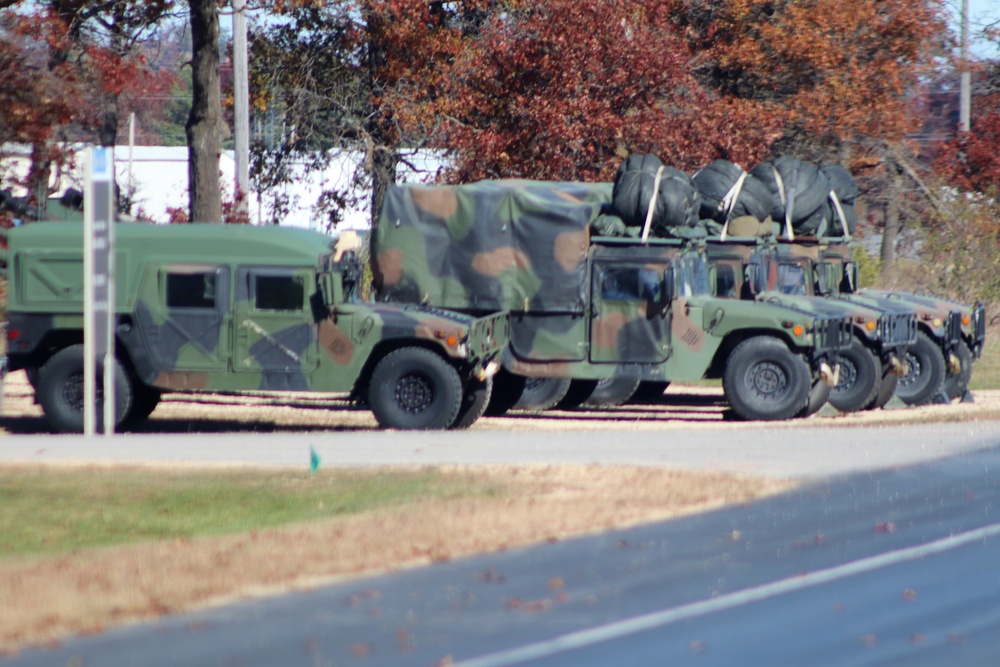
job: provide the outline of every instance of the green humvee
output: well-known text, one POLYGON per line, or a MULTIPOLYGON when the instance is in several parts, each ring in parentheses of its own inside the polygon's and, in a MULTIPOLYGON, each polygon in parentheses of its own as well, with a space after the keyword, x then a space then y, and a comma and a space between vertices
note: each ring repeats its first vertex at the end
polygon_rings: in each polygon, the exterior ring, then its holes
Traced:
POLYGON ((510 310, 511 338, 502 360, 508 375, 535 378, 569 378, 590 383, 617 378, 659 384, 719 377, 735 414, 743 419, 782 420, 806 413, 815 386, 835 384, 836 355, 850 344, 850 321, 799 307, 722 299, 709 293, 704 253, 685 252, 682 241, 590 238, 590 226, 610 196, 611 184, 554 183, 509 180, 454 186, 399 186, 389 189, 373 242, 375 286, 380 299, 481 313, 510 310))
MULTIPOLYGON (((508 314, 499 312, 481 318, 408 304, 358 303, 352 292, 361 270, 353 253, 336 248, 333 238, 302 229, 224 225, 164 225, 116 223, 116 411, 120 425, 127 427, 147 418, 165 391, 292 391, 349 392, 369 404, 381 427, 406 429, 466 427, 478 418, 487 404, 500 354, 509 340, 508 314)), ((82 431, 82 226, 78 223, 40 222, 5 230, 0 265, 8 279, 7 367, 27 371, 49 426, 57 432, 82 431)))
POLYGON ((980 302, 970 306, 946 299, 897 291, 884 291, 858 288, 856 263, 851 260, 850 249, 842 237, 823 238, 807 249, 819 271, 828 271, 833 278, 830 282, 834 293, 848 296, 877 297, 914 309, 918 315, 919 329, 917 343, 909 348, 906 357, 910 371, 900 378, 897 394, 908 405, 961 398, 964 402, 973 400, 968 388, 974 361, 981 356, 986 336, 986 306, 980 302))
POLYGON ((838 386, 833 389, 829 401, 835 407, 844 412, 883 407, 894 395, 899 381, 909 370, 903 359, 917 338, 917 318, 914 310, 901 303, 875 297, 841 296, 832 292, 820 272, 814 270, 800 237, 795 243, 779 241, 773 234, 753 237, 711 236, 707 242, 707 251, 711 261, 717 293, 735 298, 805 304, 821 310, 831 308, 850 317, 854 334, 850 348, 842 354, 838 386))

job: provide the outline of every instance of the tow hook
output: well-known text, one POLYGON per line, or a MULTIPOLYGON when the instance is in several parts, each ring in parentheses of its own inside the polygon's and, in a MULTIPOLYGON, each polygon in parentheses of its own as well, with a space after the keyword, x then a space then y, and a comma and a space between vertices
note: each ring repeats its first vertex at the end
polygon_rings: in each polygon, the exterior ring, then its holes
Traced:
POLYGON ((485 368, 477 368, 475 374, 476 378, 480 381, 484 381, 489 378, 493 377, 498 371, 500 367, 500 363, 495 360, 488 363, 485 368))
POLYGON ((909 362, 894 355, 892 355, 889 361, 889 365, 895 374, 900 377, 905 377, 910 371, 910 366, 909 362))
POLYGON ((819 370, 821 380, 830 387, 836 387, 839 382, 840 365, 836 364, 833 370, 827 362, 821 362, 819 370))
POLYGON ((960 359, 952 351, 948 357, 948 361, 949 373, 953 375, 957 375, 961 373, 962 368, 960 359))

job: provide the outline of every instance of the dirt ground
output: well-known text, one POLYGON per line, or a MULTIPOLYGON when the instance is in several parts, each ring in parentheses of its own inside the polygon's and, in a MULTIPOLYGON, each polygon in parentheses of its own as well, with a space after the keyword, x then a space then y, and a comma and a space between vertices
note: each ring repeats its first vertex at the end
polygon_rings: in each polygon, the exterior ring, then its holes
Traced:
MULTIPOLYGON (((108 626, 294 588, 306 588, 350 577, 425 564, 682 515, 749 500, 793 487, 794 481, 773 481, 726 474, 599 466, 516 466, 461 469, 497 482, 512 490, 503 498, 424 503, 366 516, 222 537, 141 544, 69 555, 0 560, 0 657, 13 654, 26 644, 59 642, 66 635, 100 633, 108 626)), ((153 433, 251 431, 366 430, 377 428, 370 412, 352 407, 345 398, 307 394, 230 396, 169 394, 141 430, 153 433)), ((719 388, 671 387, 660 403, 585 411, 521 414, 479 420, 472 429, 522 431, 604 429, 743 428, 750 424, 729 421, 719 388)), ((812 418, 784 423, 790 428, 806 425, 845 426, 1000 418, 1000 391, 977 392, 976 403, 877 411, 860 415, 841 415, 826 409, 812 418)), ((6 381, 0 433, 23 434, 45 432, 41 414, 23 374, 14 373, 6 381)))
MULTIPOLYGON (((378 426, 370 411, 355 406, 344 396, 298 392, 279 395, 251 392, 237 395, 201 394, 166 394, 148 422, 137 429, 138 433, 173 433, 226 432, 245 430, 260 432, 295 431, 345 431, 376 430, 378 426)), ((736 429, 759 426, 760 422, 730 421, 721 388, 688 386, 670 386, 660 402, 646 405, 633 405, 596 409, 534 413, 513 412, 501 417, 483 417, 472 426, 472 430, 535 431, 554 430, 662 430, 680 428, 736 429)), ((811 418, 767 424, 791 428, 806 426, 861 426, 1000 418, 1000 390, 984 390, 975 392, 975 402, 908 408, 895 399, 887 409, 843 415, 828 405, 811 418)), ((22 372, 7 376, 0 422, 0 435, 46 433, 41 410, 33 401, 33 393, 22 372)))

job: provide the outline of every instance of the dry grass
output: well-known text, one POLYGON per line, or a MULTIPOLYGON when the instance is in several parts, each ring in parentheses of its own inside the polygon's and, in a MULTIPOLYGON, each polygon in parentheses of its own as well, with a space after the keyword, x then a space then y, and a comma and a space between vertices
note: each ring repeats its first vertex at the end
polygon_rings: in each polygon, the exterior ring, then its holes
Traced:
POLYGON ((790 488, 793 484, 723 474, 669 471, 643 468, 581 466, 447 468, 444 473, 476 476, 507 489, 501 497, 429 501, 402 508, 316 523, 265 530, 240 535, 159 542, 88 551, 67 556, 21 557, 0 562, 0 645, 9 653, 25 643, 49 642, 70 633, 97 634, 110 625, 291 588, 309 587, 338 579, 419 565, 682 515, 748 500, 790 488))

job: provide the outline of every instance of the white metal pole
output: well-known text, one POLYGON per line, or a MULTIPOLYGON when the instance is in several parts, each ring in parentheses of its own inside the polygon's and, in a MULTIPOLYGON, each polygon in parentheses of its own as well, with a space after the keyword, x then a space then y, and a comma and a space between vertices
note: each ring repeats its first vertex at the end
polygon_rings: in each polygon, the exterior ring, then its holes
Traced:
POLYGON ((963 0, 961 22, 961 69, 960 80, 960 110, 959 129, 963 132, 969 132, 971 125, 971 73, 969 69, 969 0, 963 0))
POLYGON ((96 386, 95 380, 96 370, 94 331, 94 284, 93 239, 94 205, 90 198, 93 192, 93 150, 88 148, 85 152, 85 188, 83 228, 83 314, 84 335, 83 339, 84 363, 83 394, 83 421, 84 435, 88 437, 94 435, 95 431, 96 414, 95 410, 96 386))
POLYGON ((232 0, 233 14, 234 89, 234 129, 237 195, 242 194, 243 198, 239 205, 239 211, 247 212, 247 197, 249 193, 249 102, 246 9, 246 0, 232 0))

